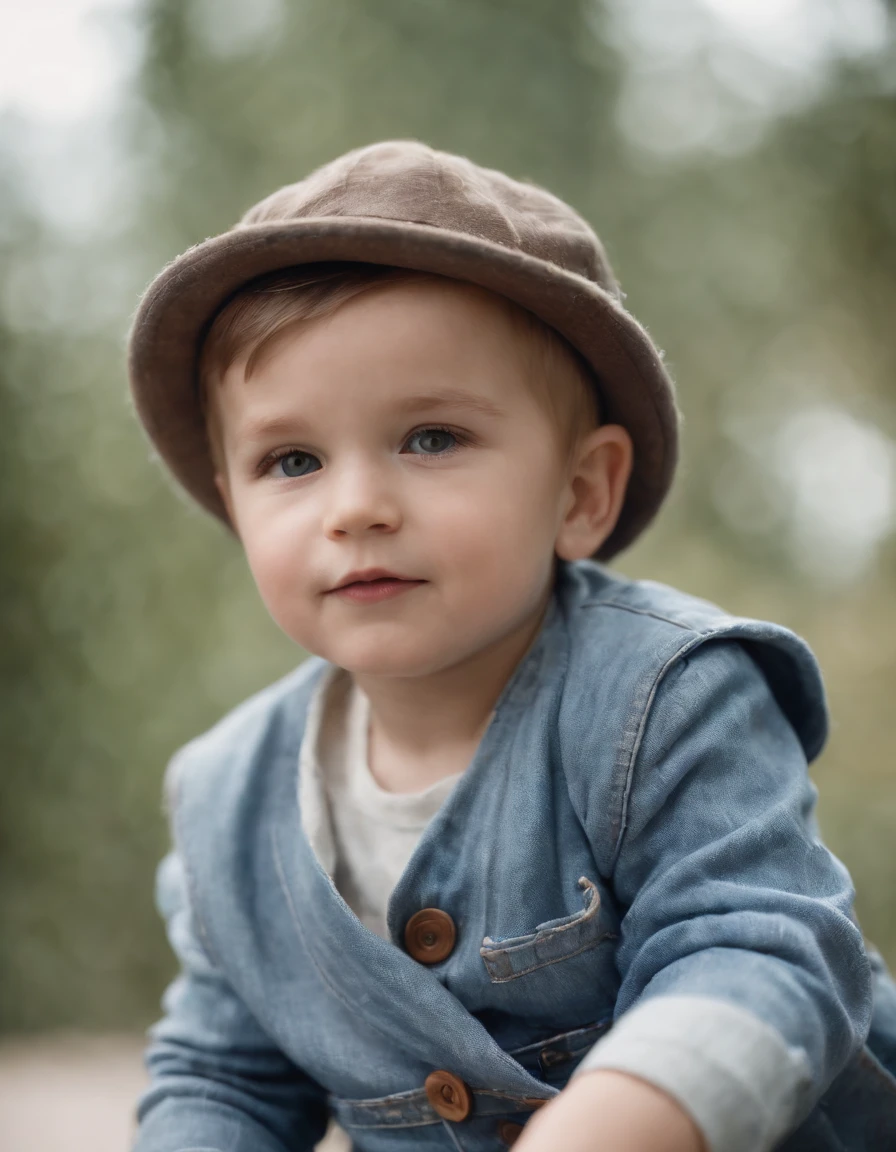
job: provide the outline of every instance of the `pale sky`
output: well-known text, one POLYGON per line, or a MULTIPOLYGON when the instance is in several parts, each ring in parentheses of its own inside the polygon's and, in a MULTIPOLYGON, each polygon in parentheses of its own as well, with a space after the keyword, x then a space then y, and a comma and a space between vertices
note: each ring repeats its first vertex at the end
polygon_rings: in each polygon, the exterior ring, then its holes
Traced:
POLYGON ((12 110, 38 120, 61 121, 82 118, 101 106, 120 77, 127 63, 122 57, 121 45, 114 45, 102 26, 103 13, 124 13, 135 0, 0 0, 0 113, 12 110))

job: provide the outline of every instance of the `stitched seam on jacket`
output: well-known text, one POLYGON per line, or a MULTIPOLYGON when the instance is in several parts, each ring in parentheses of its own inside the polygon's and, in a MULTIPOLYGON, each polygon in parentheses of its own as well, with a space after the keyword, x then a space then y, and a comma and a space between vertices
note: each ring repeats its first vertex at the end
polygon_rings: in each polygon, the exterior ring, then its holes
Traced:
POLYGON ((596 885, 583 875, 577 883, 586 902, 583 908, 555 922, 549 927, 542 927, 524 935, 505 939, 492 940, 489 936, 484 939, 480 954, 486 960, 497 954, 505 955, 518 954, 530 948, 538 942, 554 939, 598 920, 601 906, 600 896, 596 885))
POLYGON ((608 933, 595 940, 590 941, 573 951, 557 957, 537 962, 524 969, 514 972, 510 975, 498 977, 491 975, 490 962, 486 957, 482 958, 489 973, 491 983, 496 984, 507 983, 534 971, 572 958, 596 947, 608 940, 616 939, 617 935, 608 933))
POLYGON ((671 625, 683 631, 688 631, 698 635, 705 635, 712 631, 712 628, 702 632, 692 625, 649 609, 644 609, 613 600, 603 600, 599 601, 588 601, 581 605, 582 608, 603 608, 607 607, 637 615, 651 618, 671 625))
POLYGON ((457 1152, 463 1152, 463 1148, 458 1141, 456 1135, 451 1126, 443 1118, 442 1122, 443 1126, 447 1132, 457 1152))
POLYGON ((636 761, 641 748, 647 724, 659 686, 668 672, 673 666, 701 644, 714 637, 714 632, 703 634, 696 634, 671 655, 659 670, 650 689, 626 765, 626 778, 619 821, 620 825, 611 865, 614 870, 620 854, 627 825, 627 815, 636 761))
POLYGON ((433 1111, 433 1117, 429 1119, 398 1120, 394 1122, 386 1122, 366 1123, 362 1121, 356 1121, 337 1116, 339 1123, 347 1129, 373 1131, 381 1130, 386 1131, 405 1129, 429 1126, 433 1126, 442 1122, 441 1118, 433 1111))
MULTIPOLYGON (((353 1015, 358 1010, 343 997, 340 991, 332 982, 327 972, 317 961, 304 933, 293 902, 283 866, 276 830, 271 829, 271 838, 276 868, 295 929, 310 960, 324 984, 341 1004, 353 1015)), ((366 1020, 385 1038, 391 1041, 393 1038, 390 1033, 380 1028, 369 1016, 366 1020)))

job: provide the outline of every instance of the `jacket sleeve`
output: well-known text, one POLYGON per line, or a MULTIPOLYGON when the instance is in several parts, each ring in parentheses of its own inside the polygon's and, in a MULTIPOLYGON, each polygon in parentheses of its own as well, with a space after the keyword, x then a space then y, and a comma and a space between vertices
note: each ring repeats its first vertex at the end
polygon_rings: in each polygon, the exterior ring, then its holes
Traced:
POLYGON ((138 1130, 133 1152, 309 1152, 322 1137, 328 1121, 324 1091, 287 1059, 264 1032, 209 955, 190 907, 182 860, 173 852, 160 864, 157 880, 157 904, 167 922, 169 938, 182 969, 163 997, 164 1018, 151 1029, 146 1061, 152 1082, 138 1105, 138 1130))
POLYGON ((766 1152, 804 1117, 833 1078, 862 1045, 870 1020, 870 974, 861 936, 851 914, 853 892, 846 869, 819 843, 813 817, 815 795, 800 742, 747 651, 734 641, 704 643, 668 670, 656 688, 629 776, 623 834, 612 884, 624 910, 618 956, 621 979, 614 1029, 588 1054, 579 1071, 605 1067, 631 1072, 671 1093, 692 1114, 713 1152, 766 1152))

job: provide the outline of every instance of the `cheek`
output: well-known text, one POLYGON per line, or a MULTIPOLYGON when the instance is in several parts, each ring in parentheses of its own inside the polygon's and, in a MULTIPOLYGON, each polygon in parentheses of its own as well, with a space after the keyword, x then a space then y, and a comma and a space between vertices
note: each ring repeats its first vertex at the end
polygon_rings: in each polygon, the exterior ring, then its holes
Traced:
POLYGON ((444 507, 441 512, 460 536, 494 541, 521 538, 540 548, 545 538, 556 533, 561 484, 556 476, 556 464, 540 444, 493 462, 492 466, 469 478, 462 487, 447 486, 444 496, 438 494, 444 507))
POLYGON ((462 486, 446 486, 421 503, 419 520, 442 564, 461 574, 476 570, 477 578, 470 586, 478 585, 490 572, 507 577, 508 573, 519 574, 525 580, 527 572, 535 570, 540 574, 553 560, 553 545, 559 525, 560 488, 553 484, 533 482, 544 462, 536 459, 528 467, 516 461, 473 478, 462 486))
POLYGON ((306 569, 303 559, 307 558, 307 534, 295 513, 287 515, 285 509, 276 512, 254 509, 252 515, 243 517, 241 523, 248 525, 241 533, 241 539, 250 569, 262 599, 277 623, 288 630, 288 618, 301 607, 301 598, 296 596, 296 591, 302 584, 306 569))

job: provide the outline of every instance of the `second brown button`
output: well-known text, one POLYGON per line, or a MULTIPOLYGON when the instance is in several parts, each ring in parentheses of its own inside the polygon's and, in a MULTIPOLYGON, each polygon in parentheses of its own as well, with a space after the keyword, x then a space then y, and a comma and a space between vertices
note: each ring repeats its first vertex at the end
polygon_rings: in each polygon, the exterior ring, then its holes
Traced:
POLYGON ((498 1127, 498 1133, 500 1138, 508 1147, 512 1146, 523 1132, 523 1125, 509 1121, 502 1121, 498 1127))
POLYGON ((407 921, 404 934, 405 947, 412 958, 424 964, 435 964, 447 958, 453 950, 456 940, 456 929, 452 919, 446 912, 433 908, 427 908, 419 911, 407 921))
POLYGON ((437 1070, 427 1076, 424 1085, 429 1102, 438 1115, 449 1121, 458 1122, 467 1118, 472 1110, 472 1096, 468 1086, 458 1077, 449 1071, 437 1070))

